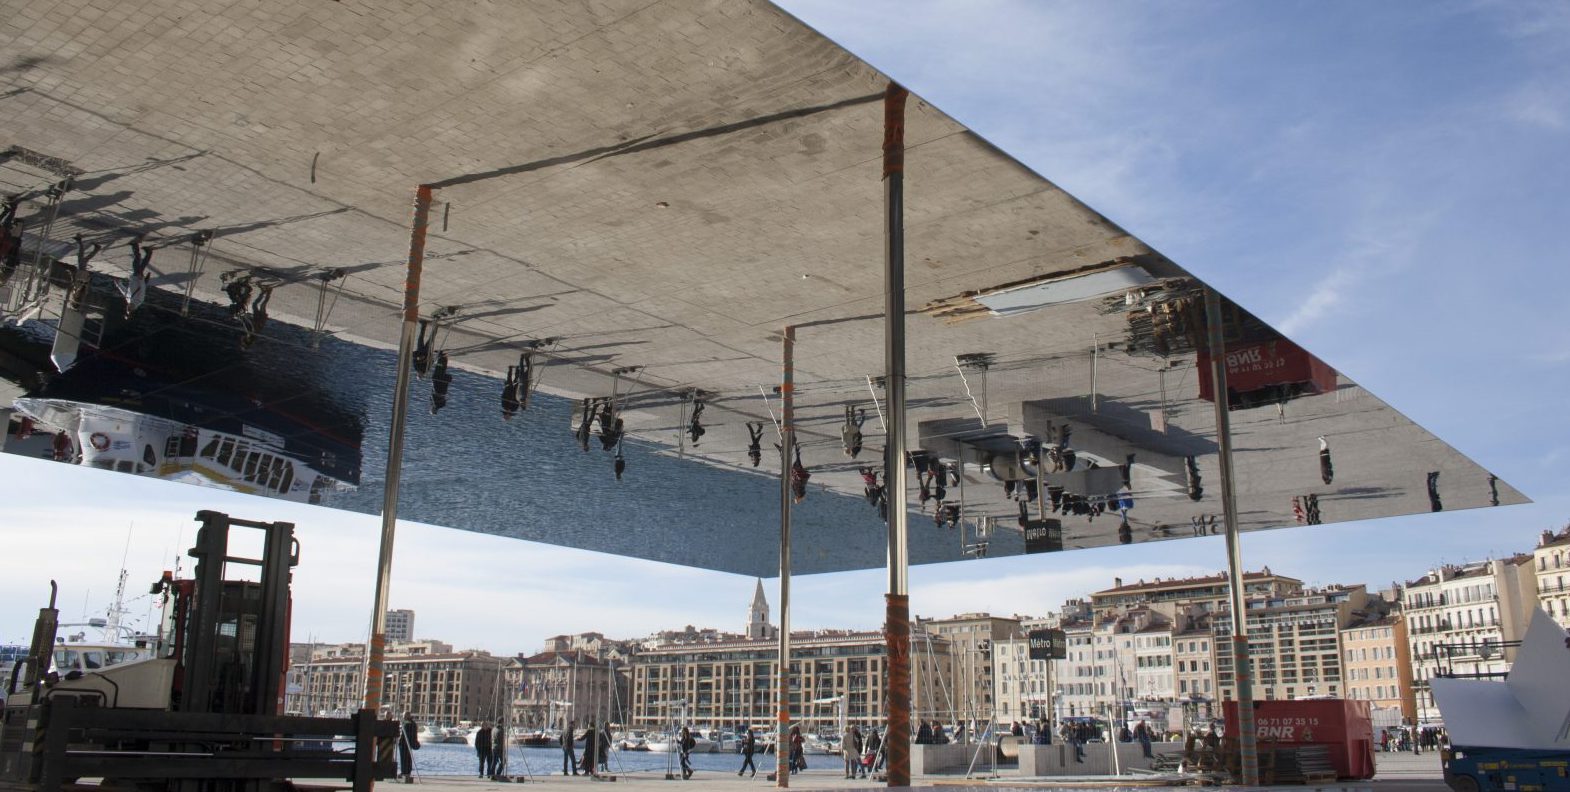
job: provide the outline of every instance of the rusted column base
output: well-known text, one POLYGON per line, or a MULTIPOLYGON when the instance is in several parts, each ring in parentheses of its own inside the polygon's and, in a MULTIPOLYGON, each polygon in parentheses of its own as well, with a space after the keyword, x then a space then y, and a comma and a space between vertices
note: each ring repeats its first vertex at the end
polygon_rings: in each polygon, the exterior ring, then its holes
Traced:
POLYGON ((912 682, 910 648, 909 596, 905 595, 887 594, 885 638, 888 653, 887 662, 887 692, 886 707, 888 726, 883 745, 887 760, 887 785, 891 787, 905 787, 910 785, 910 735, 912 682))

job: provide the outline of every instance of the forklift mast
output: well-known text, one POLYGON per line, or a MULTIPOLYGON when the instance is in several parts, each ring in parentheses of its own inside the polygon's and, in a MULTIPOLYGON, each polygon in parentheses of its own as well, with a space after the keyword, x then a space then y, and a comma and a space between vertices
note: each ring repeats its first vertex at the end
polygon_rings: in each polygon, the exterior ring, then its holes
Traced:
POLYGON ((191 586, 173 585, 175 611, 173 645, 177 663, 170 710, 181 712, 270 715, 281 714, 288 654, 291 569, 299 563, 299 547, 292 523, 247 521, 206 509, 196 514, 201 526, 189 554, 197 561, 191 586), (231 530, 237 527, 255 529, 263 532, 263 551, 259 560, 230 555, 231 530), (258 567, 259 574, 256 582, 230 578, 230 565, 258 567))

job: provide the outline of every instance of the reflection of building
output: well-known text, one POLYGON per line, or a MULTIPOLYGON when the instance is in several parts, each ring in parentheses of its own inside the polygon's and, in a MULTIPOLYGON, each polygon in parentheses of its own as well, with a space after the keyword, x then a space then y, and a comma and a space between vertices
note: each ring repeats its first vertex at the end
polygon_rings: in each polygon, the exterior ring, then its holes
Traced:
POLYGON ((410 642, 414 640, 414 623, 415 615, 414 611, 406 609, 399 609, 386 611, 385 635, 388 642, 410 642))
MULTIPOLYGON (((418 646, 417 654, 391 650, 386 658, 383 703, 390 713, 412 712, 420 722, 445 725, 493 718, 505 713, 499 694, 502 660, 480 651, 428 652, 418 646)), ((307 713, 351 712, 359 708, 363 700, 363 655, 332 652, 314 658, 292 669, 290 691, 292 700, 286 703, 286 710, 307 713)))
POLYGON ((1570 628, 1570 525, 1558 532, 1544 531, 1533 553, 1533 566, 1536 578, 1537 604, 1562 627, 1570 628))
POLYGON ((952 702, 946 702, 941 716, 944 721, 986 719, 994 714, 994 688, 992 650, 994 642, 1022 636, 1019 618, 993 617, 985 613, 968 613, 941 619, 915 618, 916 628, 951 642, 954 667, 952 693, 952 702))
POLYGON ((1372 614, 1370 618, 1354 621, 1341 631, 1346 698, 1368 700, 1376 708, 1400 709, 1403 718, 1416 719, 1415 699, 1412 690, 1412 672, 1403 614, 1398 611, 1387 615, 1372 614))
POLYGON ((1402 593, 1410 640, 1417 713, 1420 722, 1431 722, 1440 718, 1429 689, 1429 680, 1437 674, 1500 676, 1507 671, 1527 625, 1531 608, 1539 601, 1534 556, 1522 554, 1512 558, 1444 566, 1406 584, 1402 593))
POLYGON ((620 723, 624 721, 628 698, 628 666, 613 659, 603 659, 582 651, 549 649, 531 656, 510 658, 504 668, 504 688, 512 697, 512 716, 514 724, 527 729, 563 728, 572 720, 581 726, 591 719, 601 722, 620 723))

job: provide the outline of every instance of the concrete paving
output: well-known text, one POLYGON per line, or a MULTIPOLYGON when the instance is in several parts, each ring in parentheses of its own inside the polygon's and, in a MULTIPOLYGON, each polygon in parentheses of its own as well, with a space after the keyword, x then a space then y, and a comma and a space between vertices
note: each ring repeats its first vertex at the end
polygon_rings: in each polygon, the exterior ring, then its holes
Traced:
MULTIPOLYGON (((278 281, 272 315, 309 326, 321 293, 313 276, 343 268, 349 278, 327 324, 339 337, 384 348, 395 342, 414 186, 438 184, 422 294, 422 308, 461 307, 448 342, 459 366, 495 375, 515 360, 521 341, 554 337, 545 390, 571 398, 609 395, 613 368, 641 366, 627 428, 640 441, 671 447, 685 389, 709 392, 709 436, 691 461, 768 474, 747 467, 745 422, 772 420, 763 392, 779 381, 781 328, 797 325, 797 416, 814 485, 859 495, 858 463, 876 464, 883 446, 870 378, 883 374, 883 204, 880 171, 885 76, 763 0, 657 3, 634 0, 562 0, 532 3, 277 0, 262 6, 182 0, 3 0, 4 47, 14 60, 0 77, 1 146, 14 147, 0 169, 0 191, 25 193, 75 172, 54 237, 80 231, 113 245, 98 260, 112 273, 127 271, 129 236, 144 231, 163 244, 153 288, 184 289, 185 240, 198 229, 217 233, 194 293, 222 304, 221 274, 251 272, 278 281), (868 410, 866 452, 854 463, 840 451, 839 424, 847 403, 868 410)), ((1191 536, 1191 518, 1219 512, 1211 404, 1199 399, 1193 325, 1174 334, 1175 349, 1160 356, 1129 339, 1146 312, 1092 299, 1006 317, 975 310, 974 295, 1098 268, 1135 268, 1179 291, 1197 287, 1189 272, 917 97, 907 107, 907 296, 912 444, 982 447, 1072 421, 1081 459, 1117 466, 1136 453, 1130 532, 1120 537, 1117 519, 1066 519, 1065 549, 1191 536), (1208 487, 1199 503, 1184 497, 1183 458, 1192 455, 1208 487), (994 354, 987 375, 957 370, 956 355, 994 354)), ((1446 509, 1489 504, 1489 473, 1342 376, 1328 393, 1234 414, 1243 528, 1293 525, 1292 497, 1317 493, 1325 523, 1429 510, 1425 474, 1440 471, 1446 509), (1320 436, 1334 445, 1336 480, 1321 484, 1316 455, 1320 436)), ((966 470, 966 516, 997 519, 991 553, 1022 552, 1016 509, 974 456, 966 470)), ((769 540, 774 526, 738 526, 742 539, 769 540)), ((723 550, 690 561, 725 569, 723 550)), ((960 543, 943 539, 946 559, 966 558, 960 543)), ((1499 503, 1525 500, 1498 481, 1499 503)), ((875 566, 879 559, 843 558, 843 566, 875 566)), ((40 210, 36 191, 22 214, 40 210)))
MULTIPOLYGON (((665 792, 690 786, 707 790, 730 790, 749 792, 777 788, 761 774, 755 778, 739 779, 725 772, 699 772, 690 780, 666 780, 662 772, 637 772, 618 775, 615 782, 594 782, 583 778, 543 775, 525 777, 523 782, 541 789, 612 789, 627 792, 665 792)), ((994 778, 979 773, 968 779, 961 773, 923 775, 913 779, 912 788, 973 788, 995 790, 1015 788, 1138 789, 1158 790, 1183 788, 1151 784, 1137 775, 1112 778, 1105 776, 1022 778, 1012 774, 1005 765, 994 778)), ((1431 752, 1416 756, 1409 753, 1382 753, 1376 755, 1377 776, 1371 780, 1273 789, 1376 790, 1383 792, 1440 792, 1445 789, 1438 754, 1431 752)), ((883 783, 871 780, 846 780, 838 769, 811 769, 790 777, 789 788, 808 790, 853 790, 885 787, 883 783)), ((517 784, 462 777, 436 776, 420 778, 412 787, 457 792, 517 789, 517 784)))

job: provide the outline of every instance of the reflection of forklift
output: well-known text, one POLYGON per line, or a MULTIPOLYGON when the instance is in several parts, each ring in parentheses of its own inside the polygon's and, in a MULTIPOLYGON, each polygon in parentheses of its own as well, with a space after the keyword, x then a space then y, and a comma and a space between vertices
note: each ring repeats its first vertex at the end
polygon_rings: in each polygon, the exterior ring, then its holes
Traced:
POLYGON ((288 649, 290 570, 300 559, 292 524, 244 521, 214 511, 198 512, 201 527, 190 553, 197 561, 193 580, 174 580, 168 572, 152 589, 165 597, 165 638, 156 656, 85 673, 73 670, 62 677, 48 670, 59 617, 53 601, 40 611, 28 657, 17 665, 0 726, 0 780, 50 791, 81 777, 102 777, 106 786, 132 785, 141 790, 264 790, 287 784, 272 779, 305 778, 350 779, 356 790, 369 789, 373 778, 387 778, 392 772, 390 749, 397 725, 362 713, 344 719, 281 716, 288 649), (261 530, 264 548, 260 560, 230 556, 231 527, 261 530), (231 565, 258 567, 257 581, 233 579, 225 575, 231 565))

